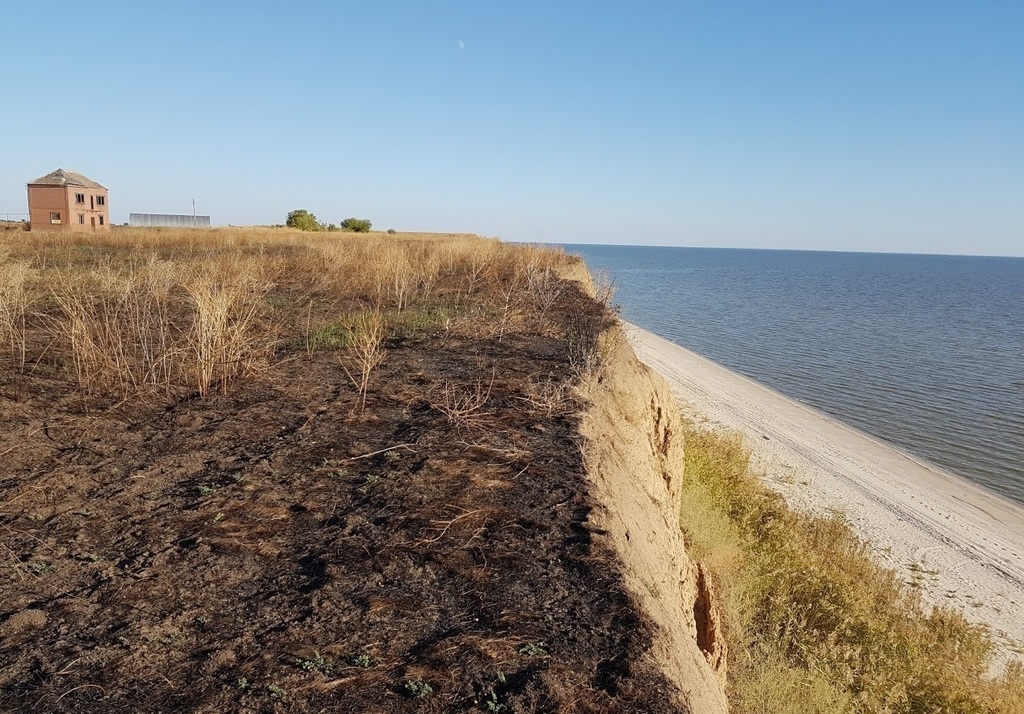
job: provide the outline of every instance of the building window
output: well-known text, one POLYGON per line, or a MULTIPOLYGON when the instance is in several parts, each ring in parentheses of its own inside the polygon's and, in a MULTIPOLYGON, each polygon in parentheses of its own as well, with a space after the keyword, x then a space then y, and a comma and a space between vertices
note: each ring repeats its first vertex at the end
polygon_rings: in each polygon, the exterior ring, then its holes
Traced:
POLYGON ((99 223, 101 226, 104 225, 104 216, 100 215, 99 218, 99 223))
POLYGON ((105 197, 103 196, 97 196, 96 199, 96 204, 99 205, 105 205, 105 197))
POLYGON ((76 203, 80 204, 84 204, 84 201, 85 197, 83 193, 76 193, 76 203))
POLYGON ((90 209, 94 211, 95 207, 94 196, 90 196, 90 209))
POLYGON ((85 222, 85 218, 84 214, 78 214, 78 218, 79 224, 84 224, 85 222))
POLYGON ((50 212, 50 220, 51 224, 61 224, 61 214, 58 212, 50 212))

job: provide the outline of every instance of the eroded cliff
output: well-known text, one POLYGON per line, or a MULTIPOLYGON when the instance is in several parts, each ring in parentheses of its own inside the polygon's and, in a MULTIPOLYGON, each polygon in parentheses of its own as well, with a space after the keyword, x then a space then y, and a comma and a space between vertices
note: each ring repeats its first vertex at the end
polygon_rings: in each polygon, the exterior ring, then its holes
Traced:
POLYGON ((681 416, 666 383, 638 360, 618 324, 601 335, 601 367, 586 388, 590 407, 581 427, 585 440, 585 459, 597 502, 589 520, 595 532, 621 559, 626 586, 637 605, 657 626, 647 665, 657 667, 679 687, 679 707, 706 714, 728 711, 724 691, 726 654, 713 592, 703 568, 688 556, 679 522, 680 497, 684 470, 684 446, 679 427, 681 416))

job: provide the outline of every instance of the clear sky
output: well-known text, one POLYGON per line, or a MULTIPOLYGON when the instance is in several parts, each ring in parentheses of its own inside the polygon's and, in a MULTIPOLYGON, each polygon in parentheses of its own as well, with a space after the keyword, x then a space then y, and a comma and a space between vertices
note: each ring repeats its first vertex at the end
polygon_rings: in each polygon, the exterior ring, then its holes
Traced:
POLYGON ((491 2, 314 2, 120 1, 4 2, 2 148, 0 152, 0 211, 27 211, 24 183, 58 167, 76 169, 110 187, 112 221, 125 222, 129 212, 191 213, 191 200, 218 225, 281 223, 290 209, 306 208, 325 221, 367 216, 377 228, 468 231, 516 240, 1024 255, 1024 1, 827 2, 491 2))

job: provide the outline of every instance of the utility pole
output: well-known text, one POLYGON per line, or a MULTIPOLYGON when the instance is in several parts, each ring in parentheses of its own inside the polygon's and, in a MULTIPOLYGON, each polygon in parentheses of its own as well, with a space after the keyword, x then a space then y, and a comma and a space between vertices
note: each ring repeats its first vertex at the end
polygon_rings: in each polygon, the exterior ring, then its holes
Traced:
POLYGON ((192 199, 193 211, 193 216, 195 219, 196 215, 196 203, 194 198, 192 199))

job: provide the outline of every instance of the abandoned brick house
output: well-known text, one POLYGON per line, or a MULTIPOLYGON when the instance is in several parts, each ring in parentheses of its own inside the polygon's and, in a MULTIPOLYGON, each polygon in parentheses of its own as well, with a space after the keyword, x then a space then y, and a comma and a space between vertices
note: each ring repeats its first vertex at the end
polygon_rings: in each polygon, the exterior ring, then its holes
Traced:
POLYGON ((58 169, 27 184, 30 223, 32 230, 85 232, 110 230, 108 195, 107 188, 77 172, 63 169, 58 169))

